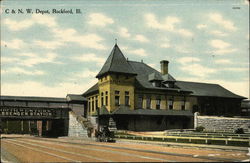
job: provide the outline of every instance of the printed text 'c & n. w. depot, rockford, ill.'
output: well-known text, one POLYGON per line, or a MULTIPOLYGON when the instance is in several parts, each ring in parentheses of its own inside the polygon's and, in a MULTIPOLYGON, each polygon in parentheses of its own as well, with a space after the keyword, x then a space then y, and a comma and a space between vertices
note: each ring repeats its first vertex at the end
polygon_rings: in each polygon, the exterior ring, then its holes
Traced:
POLYGON ((23 9, 12 9, 8 8, 4 10, 5 14, 43 14, 41 15, 46 14, 82 14, 82 13, 81 9, 29 9, 31 8, 23 9))

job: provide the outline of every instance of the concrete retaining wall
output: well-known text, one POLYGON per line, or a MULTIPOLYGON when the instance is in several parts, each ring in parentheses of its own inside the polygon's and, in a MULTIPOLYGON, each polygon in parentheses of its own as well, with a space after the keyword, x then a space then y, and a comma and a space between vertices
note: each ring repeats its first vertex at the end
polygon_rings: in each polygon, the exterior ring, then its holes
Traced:
POLYGON ((194 120, 195 124, 194 127, 201 126, 205 127, 205 130, 210 131, 218 131, 233 132, 237 129, 239 128, 243 128, 245 132, 250 132, 250 119, 248 118, 230 118, 226 117, 208 116, 200 116, 195 113, 194 120))
POLYGON ((87 129, 83 127, 83 125, 79 122, 77 120, 75 115, 71 112, 69 112, 69 125, 68 136, 71 137, 88 137, 87 133, 87 129))

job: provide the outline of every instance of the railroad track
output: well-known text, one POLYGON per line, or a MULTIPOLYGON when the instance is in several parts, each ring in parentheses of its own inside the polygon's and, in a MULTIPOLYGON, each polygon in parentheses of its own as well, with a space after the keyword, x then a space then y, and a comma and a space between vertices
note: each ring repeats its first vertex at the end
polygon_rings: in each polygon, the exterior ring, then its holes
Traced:
POLYGON ((205 156, 189 154, 181 153, 167 152, 143 149, 116 146, 115 144, 108 144, 93 142, 67 142, 62 140, 58 140, 39 138, 23 138, 21 139, 3 139, 2 142, 12 144, 19 147, 28 149, 55 157, 59 159, 63 160, 63 162, 80 162, 84 161, 99 162, 116 162, 123 161, 127 160, 131 162, 135 161, 160 162, 169 162, 192 161, 207 162, 216 161, 239 162, 243 160, 236 159, 216 157, 205 156))

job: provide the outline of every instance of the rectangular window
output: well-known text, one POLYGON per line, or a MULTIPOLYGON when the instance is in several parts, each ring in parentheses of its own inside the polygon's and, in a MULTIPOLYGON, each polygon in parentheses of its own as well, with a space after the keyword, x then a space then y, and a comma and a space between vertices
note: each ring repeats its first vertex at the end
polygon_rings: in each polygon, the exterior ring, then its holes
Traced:
POLYGON ((156 99, 156 109, 160 109, 161 99, 156 99))
POLYGON ((185 110, 185 101, 186 101, 185 97, 183 97, 183 101, 181 103, 181 110, 185 110))
POLYGON ((94 112, 94 100, 92 100, 92 104, 91 109, 92 107, 92 112, 94 112))
POLYGON ((119 94, 119 91, 115 90, 115 94, 119 94))
POLYGON ((120 105, 120 96, 115 96, 115 105, 118 106, 120 105))
POLYGON ((105 97, 105 103, 107 107, 108 104, 108 96, 105 97))
POLYGON ((98 107, 98 101, 97 97, 95 101, 96 105, 95 103, 96 109, 97 111, 98 107))
POLYGON ((89 100, 88 105, 88 111, 90 114, 90 109, 91 105, 90 107, 91 104, 89 100))
POLYGON ((169 110, 173 110, 173 100, 174 102, 173 98, 169 98, 168 103, 168 108, 169 110))
POLYGON ((125 95, 127 95, 128 97, 129 93, 128 91, 127 91, 125 91, 125 95))
POLYGON ((101 96, 101 106, 105 105, 104 104, 104 96, 103 98, 104 94, 102 91, 101 96))
POLYGON ((128 106, 129 106, 129 96, 125 96, 125 105, 128 106))
POLYGON ((143 101, 143 97, 141 96, 138 97, 138 102, 137 107, 141 109, 142 107, 143 101))
POLYGON ((101 106, 105 105, 104 104, 104 100, 102 95, 101 100, 101 106))
POLYGON ((147 97, 146 102, 146 108, 149 109, 151 108, 151 98, 149 97, 147 97))

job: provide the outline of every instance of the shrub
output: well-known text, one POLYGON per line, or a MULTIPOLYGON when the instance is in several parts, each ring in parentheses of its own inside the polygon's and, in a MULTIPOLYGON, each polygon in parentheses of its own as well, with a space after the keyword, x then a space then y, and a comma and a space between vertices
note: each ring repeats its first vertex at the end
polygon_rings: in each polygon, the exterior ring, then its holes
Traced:
POLYGON ((235 130, 235 134, 244 134, 244 129, 242 128, 238 128, 235 130))
POLYGON ((200 132, 204 131, 205 127, 201 126, 196 127, 196 130, 194 131, 200 132))

